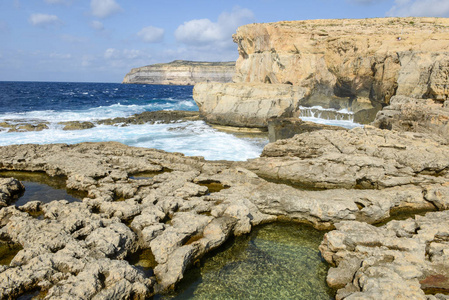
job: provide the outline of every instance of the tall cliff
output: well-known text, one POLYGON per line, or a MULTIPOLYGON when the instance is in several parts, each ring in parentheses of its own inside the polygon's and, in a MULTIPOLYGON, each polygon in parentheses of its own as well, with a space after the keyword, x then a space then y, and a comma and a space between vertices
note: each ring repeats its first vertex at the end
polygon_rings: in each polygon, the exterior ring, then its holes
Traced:
MULTIPOLYGON (((233 79, 235 83, 271 84, 273 89, 288 84, 296 89, 303 88, 302 98, 289 109, 293 115, 298 105, 321 105, 325 107, 346 108, 355 112, 366 109, 380 109, 389 104, 391 96, 398 95, 443 101, 449 98, 449 19, 439 18, 380 18, 382 19, 321 20, 299 21, 246 25, 239 28, 233 38, 238 45, 239 57, 236 63, 236 74, 233 79)), ((198 85, 194 96, 200 107, 200 112, 205 116, 215 114, 213 110, 205 111, 201 109, 204 103, 212 101, 219 103, 220 99, 228 96, 220 92, 220 88, 214 85, 218 93, 214 95, 207 92, 208 88, 198 85)), ((233 84, 229 84, 221 89, 230 91, 233 84)))
POLYGON ((164 63, 151 65, 138 68, 133 68, 124 78, 123 83, 132 84, 151 84, 174 85, 193 85, 199 82, 205 82, 210 81, 226 83, 232 81, 232 78, 235 73, 235 62, 200 62, 176 60, 170 63, 164 63))

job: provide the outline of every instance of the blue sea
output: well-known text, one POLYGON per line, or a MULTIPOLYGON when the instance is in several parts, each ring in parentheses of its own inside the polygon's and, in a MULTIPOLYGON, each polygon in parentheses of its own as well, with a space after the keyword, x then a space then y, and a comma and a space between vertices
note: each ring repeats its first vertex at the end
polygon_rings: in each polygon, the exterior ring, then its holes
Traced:
POLYGON ((146 111, 169 110, 182 110, 197 111, 198 108, 192 97, 192 86, 136 85, 112 83, 76 83, 54 82, 0 82, 0 122, 35 123, 47 122, 48 129, 40 131, 18 132, 8 132, 8 129, 0 127, 0 145, 25 144, 73 143, 103 141, 116 141, 133 146, 161 149, 170 152, 180 152, 190 156, 202 156, 209 160, 243 160, 258 157, 268 142, 266 137, 241 137, 214 129, 202 121, 193 121, 168 124, 152 124, 121 126, 98 125, 92 129, 64 131, 60 122, 73 121, 89 121, 94 123, 99 120, 118 117, 126 117, 146 111))

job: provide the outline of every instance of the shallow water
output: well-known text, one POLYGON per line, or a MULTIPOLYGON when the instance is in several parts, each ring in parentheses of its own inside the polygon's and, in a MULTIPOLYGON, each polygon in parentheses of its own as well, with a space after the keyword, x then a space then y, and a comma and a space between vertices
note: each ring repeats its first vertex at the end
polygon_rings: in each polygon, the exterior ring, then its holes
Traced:
POLYGON ((70 202, 80 202, 86 195, 85 193, 78 191, 66 189, 66 177, 51 177, 44 173, 40 172, 28 172, 4 171, 0 173, 0 177, 14 177, 23 183, 25 187, 25 193, 17 200, 13 204, 17 206, 21 206, 31 201, 40 201, 44 203, 48 203, 54 200, 66 200, 70 202))
POLYGON ((251 234, 243 237, 238 237, 228 242, 216 252, 203 259, 200 268, 195 267, 187 271, 175 294, 155 297, 155 299, 334 299, 334 291, 327 287, 325 280, 328 266, 321 258, 318 247, 322 240, 324 233, 316 230, 308 226, 289 223, 278 223, 265 225, 255 228, 251 234))
POLYGON ((0 265, 8 265, 10 264, 12 260, 19 251, 23 249, 21 245, 5 241, 0 241, 0 265))

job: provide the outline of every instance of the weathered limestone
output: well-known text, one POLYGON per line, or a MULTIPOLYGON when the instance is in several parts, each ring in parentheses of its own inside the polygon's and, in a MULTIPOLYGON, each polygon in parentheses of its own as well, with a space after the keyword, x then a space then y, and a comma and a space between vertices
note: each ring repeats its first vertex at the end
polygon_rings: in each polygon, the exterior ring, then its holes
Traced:
POLYGON ((236 64, 235 82, 289 83, 311 88, 315 94, 342 97, 357 97, 353 106, 367 98, 374 107, 381 103, 388 103, 391 96, 396 94, 420 98, 446 99, 448 95, 446 72, 448 65, 449 39, 445 31, 449 20, 442 18, 380 18, 376 19, 317 20, 284 22, 245 25, 239 28, 233 38, 239 47, 239 58, 236 64))
POLYGON ((337 126, 326 125, 303 121, 298 118, 273 118, 268 120, 268 137, 270 142, 274 142, 280 139, 285 139, 292 138, 294 135, 299 134, 306 132, 310 132, 320 130, 346 130, 345 128, 337 126))
POLYGON ((231 83, 224 84, 218 83, 201 83, 194 86, 193 96, 199 108, 200 114, 206 121, 214 124, 241 127, 268 127, 267 119, 271 117, 299 117, 298 105, 308 92, 305 88, 296 87, 286 84, 267 85, 263 84, 231 83))
POLYGON ((19 182, 19 181, 13 178, 0 178, 0 207, 8 206, 12 202, 20 196, 24 192, 24 188, 23 184, 19 182))
POLYGON ((321 253, 326 260, 335 267, 330 270, 327 277, 327 281, 329 285, 340 289, 337 294, 336 299, 447 299, 446 295, 425 295, 424 291, 441 291, 447 293, 449 289, 449 211, 428 213, 424 216, 417 215, 414 219, 408 219, 404 221, 392 221, 379 228, 361 222, 343 222, 336 225, 337 230, 327 233, 320 247, 321 253))
POLYGON ((375 223, 385 220, 396 210, 446 210, 449 206, 449 188, 446 171, 448 154, 446 146, 415 133, 386 132, 375 128, 367 128, 348 131, 317 131, 298 135, 293 139, 279 141, 267 147, 262 158, 245 163, 209 162, 199 157, 187 157, 156 150, 130 147, 117 143, 84 143, 76 145, 24 145, 0 147, 0 170, 43 171, 50 175, 67 175, 67 187, 88 192, 82 202, 54 201, 47 204, 32 202, 17 209, 12 205, 0 209, 0 237, 9 239, 23 247, 9 266, 0 268, 0 294, 3 298, 14 297, 37 288, 47 292, 50 299, 65 298, 89 299, 94 294, 107 296, 116 293, 123 298, 133 295, 142 298, 170 289, 182 278, 185 270, 206 253, 224 243, 229 236, 248 233, 255 225, 280 219, 308 223, 318 228, 329 229, 342 221, 359 221, 375 223), (124 259, 140 249, 151 249, 155 259, 154 277, 147 278, 143 272, 138 271, 124 259), (290 181, 300 184, 307 184, 309 175, 318 186, 332 188, 328 190, 302 190, 286 185, 266 181, 247 169, 256 172, 286 182, 290 181), (301 175, 292 181, 285 170, 296 165, 306 168, 290 172, 301 175), (132 175, 148 171, 151 177, 133 180, 132 175), (220 185, 227 188, 210 190, 203 183, 220 185), (14 278, 11 282, 1 278, 14 278), (349 189, 355 186, 364 189, 349 189))
POLYGON ((231 82, 235 71, 235 62, 200 62, 176 60, 170 63, 155 64, 138 68, 133 68, 124 78, 123 83, 140 84, 151 84, 174 85, 193 85, 197 83, 205 81, 224 82, 231 82))
MULTIPOLYGON (((234 126, 238 116, 246 111, 246 107, 237 105, 229 106, 227 111, 215 111, 215 104, 207 107, 206 101, 215 103, 234 96, 233 88, 238 89, 245 85, 266 84, 265 91, 271 86, 273 99, 277 99, 276 93, 278 84, 292 84, 292 89, 301 88, 307 89, 300 99, 300 105, 305 106, 319 105, 328 108, 346 108, 353 112, 364 111, 359 118, 369 118, 369 121, 358 119, 363 124, 371 121, 374 113, 390 103, 391 97, 398 95, 422 99, 446 100, 449 95, 449 84, 447 78, 449 63, 449 40, 446 30, 449 20, 442 18, 380 18, 357 20, 315 20, 282 22, 262 24, 251 24, 240 27, 233 37, 238 46, 239 58, 236 63, 236 73, 233 83, 209 90, 201 83, 193 98, 204 107, 202 113, 210 123, 216 122, 213 116, 227 114, 234 126)), ((260 102, 259 93, 253 92, 244 97, 246 101, 260 102)), ((290 113, 292 108, 273 103, 279 114, 290 113)), ((244 118, 240 126, 250 126, 244 118)), ((297 111, 298 107, 293 107, 293 113, 297 111)))
POLYGON ((373 125, 379 128, 401 131, 409 131, 423 133, 447 139, 449 138, 449 102, 430 99, 419 99, 402 96, 394 96, 391 100, 390 105, 381 110, 377 115, 373 125))

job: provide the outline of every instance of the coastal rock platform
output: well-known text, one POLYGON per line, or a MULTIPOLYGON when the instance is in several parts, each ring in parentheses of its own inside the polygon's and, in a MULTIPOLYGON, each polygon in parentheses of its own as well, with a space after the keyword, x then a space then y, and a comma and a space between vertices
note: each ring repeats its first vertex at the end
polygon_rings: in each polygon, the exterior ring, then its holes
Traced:
MULTIPOLYGON (((39 145, 19 145, 0 147, 0 169, 4 171, 43 172, 51 176, 65 176, 67 188, 84 192, 88 195, 80 203, 57 199, 49 203, 30 202, 20 207, 14 205, 4 206, 0 211, 0 238, 23 247, 10 263, 0 268, 0 298, 13 298, 39 289, 49 299, 83 299, 116 297, 121 298, 143 298, 172 289, 183 277, 184 272, 198 259, 224 243, 230 236, 249 233, 253 226, 279 220, 306 223, 320 229, 341 229, 340 222, 364 222, 373 224, 387 220, 397 211, 407 210, 411 212, 445 210, 449 205, 448 164, 447 146, 414 133, 396 133, 368 127, 344 131, 316 131, 299 135, 292 139, 279 141, 266 147, 263 157, 247 162, 206 161, 201 157, 192 157, 150 149, 129 147, 116 142, 98 143, 39 145), (150 274, 140 270, 129 263, 129 257, 141 250, 150 250, 155 259, 150 274), (310 175, 315 184, 305 177, 290 177, 292 173, 310 175), (370 147, 370 139, 382 145, 376 149, 370 147), (300 169, 289 172, 291 166, 300 169)), ((338 259, 331 260, 322 245, 324 256, 331 264, 340 265, 338 259)), ((360 292, 352 287, 344 289, 345 294, 360 292)), ((2 190, 13 180, 2 181, 2 190)), ((333 285, 340 289, 348 281, 333 285)))

